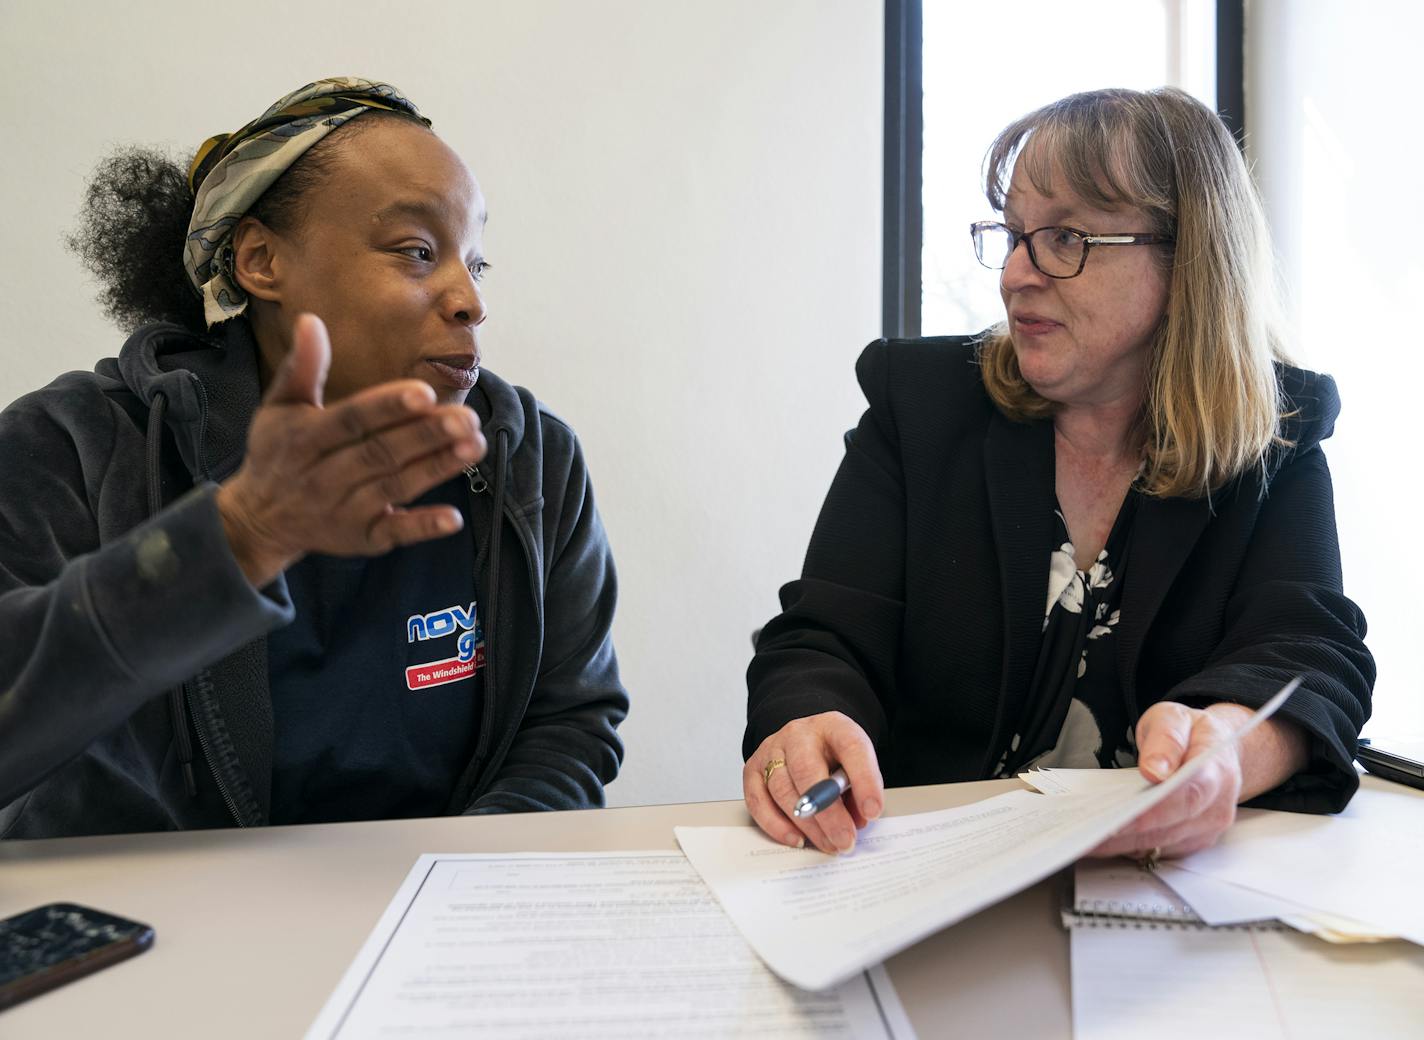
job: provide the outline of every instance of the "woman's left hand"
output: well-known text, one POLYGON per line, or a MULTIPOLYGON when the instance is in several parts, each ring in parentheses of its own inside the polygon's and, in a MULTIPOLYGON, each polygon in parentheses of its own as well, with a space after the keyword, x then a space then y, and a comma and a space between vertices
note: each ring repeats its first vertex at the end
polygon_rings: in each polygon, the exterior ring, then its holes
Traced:
MULTIPOLYGON (((1093 850, 1091 856, 1145 856, 1152 852, 1164 858, 1184 856, 1213 845, 1235 820, 1237 804, 1278 785, 1305 766, 1309 754, 1304 731, 1289 721, 1269 719, 1233 748, 1222 750, 1183 787, 1093 850)), ((1215 745, 1226 740, 1253 715, 1250 708, 1225 702, 1198 709, 1172 702, 1158 702, 1145 711, 1136 728, 1139 768, 1144 776, 1156 784, 1215 745)))

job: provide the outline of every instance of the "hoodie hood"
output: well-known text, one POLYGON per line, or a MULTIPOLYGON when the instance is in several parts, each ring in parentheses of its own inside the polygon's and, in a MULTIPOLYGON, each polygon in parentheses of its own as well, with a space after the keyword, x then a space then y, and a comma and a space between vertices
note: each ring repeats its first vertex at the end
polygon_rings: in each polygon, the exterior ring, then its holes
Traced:
MULTIPOLYGON (((487 369, 481 368, 477 382, 465 402, 479 417, 483 431, 491 448, 499 442, 502 432, 512 453, 524 442, 526 418, 525 410, 514 387, 487 369)), ((492 460, 487 456, 486 463, 492 460)))
POLYGON ((1287 416, 1282 425, 1284 437, 1296 444, 1298 450, 1302 451, 1318 444, 1331 436, 1341 408, 1340 399, 1334 379, 1330 376, 1291 366, 1277 365, 1277 373, 1284 400, 1283 405, 1287 416))
POLYGON ((1280 433, 1284 443, 1267 453, 1267 471, 1272 477, 1290 457, 1307 452, 1332 435, 1341 406, 1335 381, 1331 376, 1277 363, 1276 370, 1281 393, 1281 406, 1284 414, 1280 433))
MULTIPOLYGON (((159 395, 166 399, 166 424, 173 433, 182 459, 194 480, 223 481, 241 464, 253 412, 261 402, 259 351, 249 322, 242 317, 221 324, 205 334, 169 322, 141 326, 125 343, 116 359, 105 359, 96 366, 96 374, 124 385, 150 410, 159 395)), ((481 467, 493 475, 494 449, 503 430, 507 452, 515 453, 525 438, 525 410, 514 387, 484 368, 466 402, 478 415, 492 451, 481 467)))
POLYGON ((249 322, 234 319, 210 334, 200 334, 173 323, 158 323, 140 327, 124 344, 117 359, 105 359, 96 366, 96 374, 119 381, 150 410, 160 396, 166 401, 165 423, 173 434, 180 455, 193 480, 222 481, 240 465, 252 416, 261 398, 258 353, 249 322))

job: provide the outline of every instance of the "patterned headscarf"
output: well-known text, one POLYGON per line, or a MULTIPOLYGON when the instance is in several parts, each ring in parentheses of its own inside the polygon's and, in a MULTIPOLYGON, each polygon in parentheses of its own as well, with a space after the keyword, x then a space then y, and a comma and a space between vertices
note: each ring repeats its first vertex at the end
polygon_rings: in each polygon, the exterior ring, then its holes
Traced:
POLYGON ((188 170, 188 184, 196 196, 184 252, 184 264, 190 280, 204 299, 205 318, 209 327, 245 312, 248 296, 233 279, 232 232, 240 219, 290 166, 335 128, 372 109, 407 112, 430 125, 412 104, 390 84, 349 77, 333 77, 311 83, 279 99, 257 119, 234 133, 216 135, 203 143, 188 170))

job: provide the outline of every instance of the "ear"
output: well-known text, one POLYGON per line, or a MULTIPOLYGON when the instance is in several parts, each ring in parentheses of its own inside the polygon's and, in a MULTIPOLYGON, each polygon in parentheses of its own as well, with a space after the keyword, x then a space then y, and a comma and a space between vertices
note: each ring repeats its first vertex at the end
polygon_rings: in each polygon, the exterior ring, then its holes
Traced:
POLYGON ((242 218, 234 231, 232 241, 233 249, 234 279, 242 289, 255 298, 272 302, 280 302, 282 288, 279 273, 281 266, 281 254, 286 245, 279 235, 256 218, 250 216, 242 218))

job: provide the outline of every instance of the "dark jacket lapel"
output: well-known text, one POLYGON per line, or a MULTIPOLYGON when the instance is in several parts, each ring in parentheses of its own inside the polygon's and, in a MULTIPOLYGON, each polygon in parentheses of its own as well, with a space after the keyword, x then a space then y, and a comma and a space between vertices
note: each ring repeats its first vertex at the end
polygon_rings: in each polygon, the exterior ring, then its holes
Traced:
POLYGON ((1192 552, 1210 517, 1210 505, 1206 499, 1159 498, 1146 497, 1138 510, 1131 536, 1131 566, 1125 570, 1121 606, 1122 626, 1119 632, 1119 681, 1134 720, 1139 714, 1136 692, 1136 674, 1145 637, 1169 589, 1192 552))
POLYGON ((993 737, 981 773, 988 776, 1006 738, 1006 727, 1022 713, 1041 642, 1055 501, 1054 454, 1051 422, 1018 423, 994 412, 984 446, 985 474, 998 562, 1005 637, 1001 687, 993 737))

